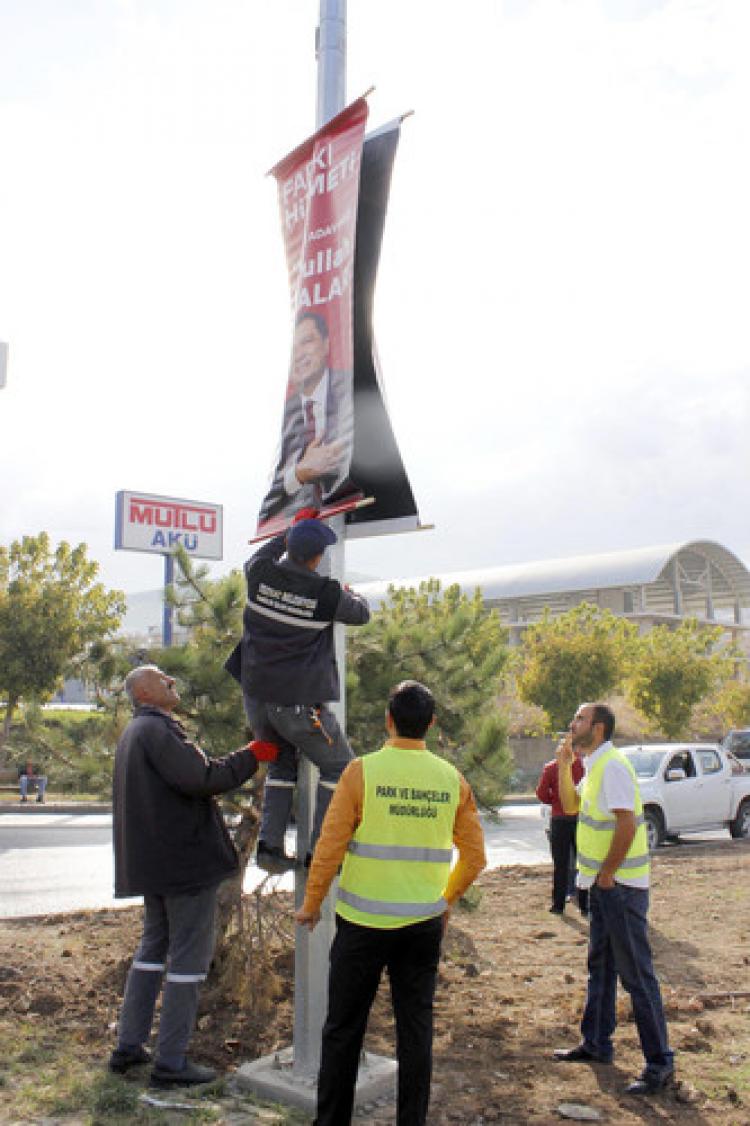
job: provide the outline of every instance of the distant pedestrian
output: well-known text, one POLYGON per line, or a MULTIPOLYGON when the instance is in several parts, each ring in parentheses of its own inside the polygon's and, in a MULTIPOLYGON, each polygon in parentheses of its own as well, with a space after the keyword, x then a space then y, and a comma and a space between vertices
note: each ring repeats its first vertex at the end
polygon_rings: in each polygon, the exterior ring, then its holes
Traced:
POLYGON ((150 1036, 156 1001, 165 979, 152 1083, 156 1085, 189 1085, 213 1081, 216 1072, 188 1061, 186 1053, 196 1019, 200 985, 206 978, 213 951, 216 896, 219 884, 238 870, 238 858, 213 796, 238 788, 256 771, 258 760, 277 753, 265 744, 250 744, 220 759, 210 759, 189 738, 172 713, 179 701, 174 680, 155 666, 143 666, 129 672, 124 685, 134 706, 134 716, 120 739, 115 756, 113 799, 115 897, 144 896, 143 934, 129 971, 118 1026, 118 1043, 109 1060, 110 1070, 121 1073, 151 1058, 144 1045, 150 1036))
POLYGON ((426 749, 425 735, 434 718, 434 698, 424 685, 406 680, 391 691, 385 720, 389 738, 383 748, 349 763, 330 802, 310 871, 303 904, 295 919, 312 930, 319 920, 321 904, 339 867, 343 863, 336 904, 337 928, 330 955, 328 1011, 322 1035, 316 1126, 343 1126, 350 1122, 362 1045, 369 1013, 383 970, 387 966, 396 1024, 398 1071, 397 1122, 402 1126, 422 1126, 427 1117, 432 1062, 433 1004, 441 941, 451 908, 486 865, 482 830, 470 786, 452 765, 426 749), (454 843, 458 849, 458 860, 451 868, 454 843))
POLYGON ((590 925, 587 999, 581 1024, 582 1042, 573 1048, 556 1050, 555 1059, 572 1063, 611 1063, 613 1056, 612 1035, 616 1026, 616 989, 618 977, 631 998, 633 1013, 646 1063, 640 1077, 629 1085, 627 1093, 639 1095, 651 1094, 669 1085, 674 1075, 674 1056, 669 1046, 660 988, 654 971, 647 929, 650 860, 641 798, 635 773, 628 759, 611 744, 615 721, 614 713, 606 704, 582 704, 570 724, 570 735, 558 746, 559 788, 563 808, 567 813, 579 812, 578 845, 579 886, 590 888, 590 925), (585 776, 576 793, 572 775, 574 751, 583 755, 585 776))
POLYGON ((20 802, 27 803, 29 788, 37 791, 36 803, 44 803, 48 777, 41 773, 38 768, 31 761, 27 761, 19 770, 19 780, 20 802))
MULTIPOLYGON (((536 790, 536 795, 539 801, 550 806, 549 835, 550 848, 553 864, 553 880, 551 913, 563 915, 566 901, 575 885, 576 832, 578 819, 576 814, 567 815, 562 808, 559 794, 557 761, 554 759, 544 765, 536 790)), ((577 755, 572 765, 573 784, 579 784, 584 772, 580 759, 577 755)), ((577 895, 579 909, 583 915, 587 915, 588 893, 586 889, 579 889, 577 895)))

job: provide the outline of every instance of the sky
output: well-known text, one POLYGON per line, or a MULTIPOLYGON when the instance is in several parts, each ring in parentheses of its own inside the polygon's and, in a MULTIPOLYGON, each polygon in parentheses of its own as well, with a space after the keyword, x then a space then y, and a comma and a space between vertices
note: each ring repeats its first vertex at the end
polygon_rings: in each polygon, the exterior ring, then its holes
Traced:
MULTIPOLYGON (((347 99, 368 90, 372 128, 408 110, 396 164, 375 302, 375 327, 390 415, 423 522, 435 530, 351 542, 345 551, 348 570, 377 578, 393 578, 699 539, 716 540, 750 563, 747 493, 750 442, 750 149, 748 142, 750 7, 744 0, 414 0, 351 0, 348 7, 347 99)), ((315 0, 0 0, 0 340, 9 342, 8 384, 0 393, 0 543, 46 529, 54 540, 86 541, 107 585, 133 592, 161 585, 161 558, 113 550, 115 491, 126 488, 223 504, 225 558, 212 574, 243 563, 269 477, 278 438, 290 344, 286 272, 274 184, 266 171, 315 129, 315 0)))

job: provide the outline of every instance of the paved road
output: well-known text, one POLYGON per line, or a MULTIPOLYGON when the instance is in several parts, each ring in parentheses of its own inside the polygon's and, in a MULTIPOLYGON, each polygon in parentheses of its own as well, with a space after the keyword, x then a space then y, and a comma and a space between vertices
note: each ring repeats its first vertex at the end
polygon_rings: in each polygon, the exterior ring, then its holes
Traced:
MULTIPOLYGON (((75 815, 71 814, 37 813, 32 817, 19 812, 4 814, 0 820, 0 917, 21 917, 76 910, 128 905, 140 900, 113 900, 112 893, 111 814, 75 815)), ((549 863, 549 854, 538 805, 503 805, 497 820, 483 818, 489 866, 493 868, 508 865, 532 865, 549 863)), ((685 839, 698 843, 729 838, 725 831, 694 835, 685 839)), ((250 865, 245 883, 245 890, 252 890, 265 875, 250 865)), ((294 881, 290 875, 273 885, 291 888, 294 881)), ((294 836, 290 834, 287 840, 287 851, 294 851, 294 836)))
MULTIPOLYGON (((112 873, 111 816, 106 814, 76 815, 37 813, 32 817, 20 812, 4 814, 0 821, 0 917, 18 917, 127 904, 138 900, 113 900, 111 892, 112 873)), ((498 822, 485 821, 488 855, 491 867, 507 864, 535 864, 548 862, 548 853, 538 806, 515 805, 504 807, 498 822)), ((245 886, 247 891, 257 885, 261 874, 251 866, 245 886)), ((290 835, 287 847, 293 850, 293 839, 290 835)), ((291 888, 292 877, 285 877, 286 883, 291 888)))

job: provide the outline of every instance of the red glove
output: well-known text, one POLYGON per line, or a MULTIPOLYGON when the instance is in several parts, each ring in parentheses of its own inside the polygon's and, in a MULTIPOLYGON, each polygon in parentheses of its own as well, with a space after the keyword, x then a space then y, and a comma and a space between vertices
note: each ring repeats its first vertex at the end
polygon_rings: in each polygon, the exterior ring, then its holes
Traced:
POLYGON ((292 522, 293 524, 306 519, 317 519, 320 511, 317 507, 309 506, 300 509, 295 515, 292 522))
POLYGON ((254 740, 247 745, 247 749, 252 753, 258 762, 271 762, 276 760, 278 754, 279 748, 276 744, 268 741, 254 740))

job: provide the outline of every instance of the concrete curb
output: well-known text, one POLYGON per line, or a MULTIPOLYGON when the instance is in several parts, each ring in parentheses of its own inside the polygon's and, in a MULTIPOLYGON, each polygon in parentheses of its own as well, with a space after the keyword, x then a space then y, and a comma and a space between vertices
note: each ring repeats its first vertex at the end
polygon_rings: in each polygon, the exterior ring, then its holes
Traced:
POLYGON ((33 799, 25 804, 18 801, 0 803, 0 814, 15 814, 30 815, 43 814, 86 815, 111 813, 112 809, 111 803, 99 802, 61 802, 53 801, 38 803, 33 799))
MULTIPOLYGON (((18 801, 0 803, 0 814, 22 813, 24 815, 29 815, 49 813, 71 815, 107 814, 112 812, 112 803, 100 802, 52 802, 38 803, 33 799, 25 804, 18 801)), ((527 805, 531 806, 539 804, 537 798, 533 795, 507 795, 500 806, 515 805, 527 805)))

